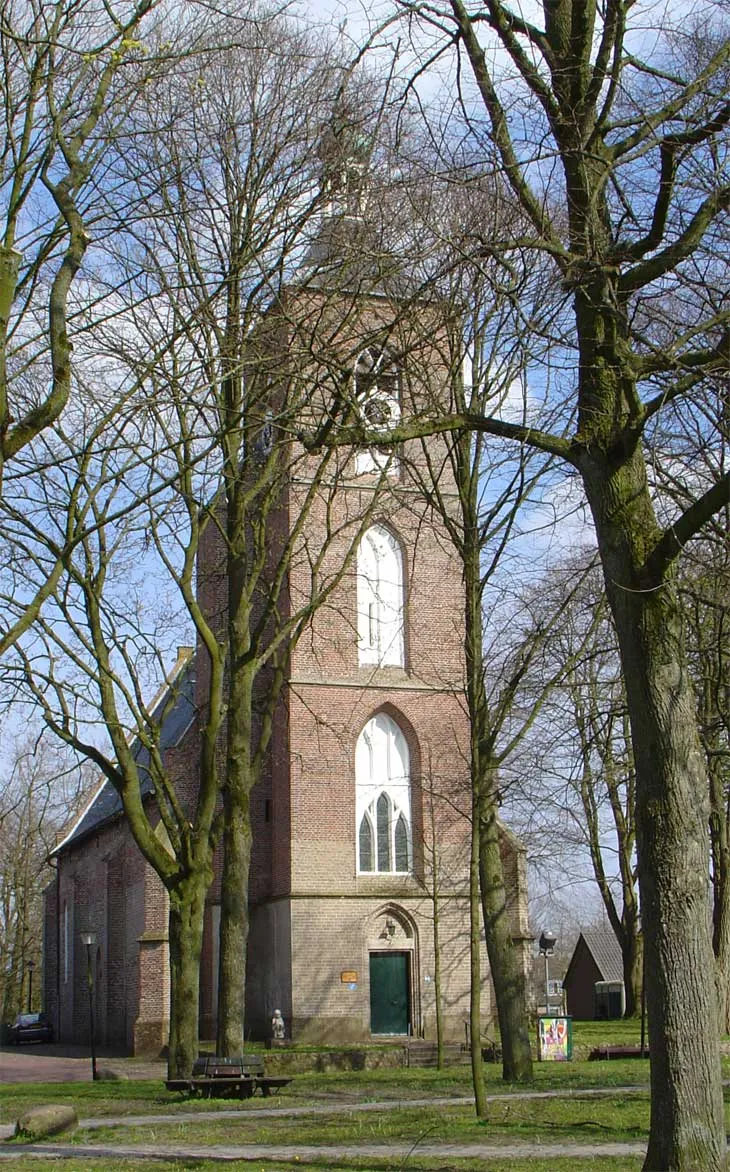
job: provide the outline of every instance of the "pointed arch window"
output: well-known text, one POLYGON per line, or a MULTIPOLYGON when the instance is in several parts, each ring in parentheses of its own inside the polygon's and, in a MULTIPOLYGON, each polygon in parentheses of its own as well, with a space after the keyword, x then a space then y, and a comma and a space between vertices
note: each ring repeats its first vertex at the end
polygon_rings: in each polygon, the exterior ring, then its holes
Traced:
POLYGON ((401 548, 395 536, 383 526, 373 526, 362 538, 358 552, 357 575, 358 639, 359 663, 404 666, 404 603, 403 560, 401 548))
POLYGON ((356 790, 358 869, 359 873, 409 873, 412 867, 410 773, 408 745, 398 725, 386 714, 380 713, 369 720, 359 737, 356 750, 356 790))

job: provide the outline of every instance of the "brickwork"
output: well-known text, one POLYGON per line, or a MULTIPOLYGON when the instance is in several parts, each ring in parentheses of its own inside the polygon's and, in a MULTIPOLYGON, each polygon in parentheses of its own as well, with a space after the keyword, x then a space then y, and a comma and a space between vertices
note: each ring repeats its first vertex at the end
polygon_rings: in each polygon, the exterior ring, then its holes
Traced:
MULTIPOLYGON (((389 901, 357 898, 334 901, 326 899, 297 901, 291 906, 292 923, 296 925, 292 939, 292 982, 297 991, 291 1029, 294 1036, 310 1042, 355 1041, 370 1037, 370 957, 371 953, 407 952, 411 978, 410 1033, 430 1039, 435 1039, 436 1019, 433 944, 434 909, 431 900, 404 897, 389 901), (392 936, 387 926, 395 927, 392 936)), ((445 1034, 449 1040, 462 1041, 469 1012, 469 984, 464 979, 464 967, 469 967, 468 905, 465 899, 443 899, 438 908, 441 955, 441 988, 445 1034)), ((491 1017, 491 987, 487 978, 483 985, 484 1017, 491 1017)), ((486 956, 482 956, 483 972, 488 972, 486 956)))
MULTIPOLYGON (((463 608, 461 571, 444 531, 414 481, 413 468, 424 467, 421 444, 406 444, 390 473, 357 474, 357 453, 338 450, 314 496, 311 484, 319 457, 290 442, 288 473, 266 527, 271 572, 295 522, 298 535, 278 605, 281 614, 296 613, 316 593, 325 603, 311 615, 289 657, 287 680, 276 711, 264 772, 252 795, 251 923, 247 963, 247 1036, 268 1037, 273 1009, 280 1008, 293 1038, 316 1041, 358 1041, 370 1038, 379 959, 394 954, 407 976, 406 1012, 396 1032, 435 1037, 434 916, 438 917, 446 1036, 461 1041, 469 1009, 468 859, 469 855, 469 730, 463 693, 463 608), (395 723, 407 746, 410 780, 410 864, 407 872, 358 872, 355 754, 359 735, 379 712, 395 723), (404 653, 402 666, 363 664, 358 649, 357 548, 364 531, 373 524, 388 528, 403 553, 404 653)), ((120 820, 60 859, 59 924, 69 904, 74 940, 86 924, 99 934, 99 999, 108 1039, 139 1052, 160 1051, 168 1024, 167 900, 162 886, 141 858, 120 820)), ((428 341, 396 321, 386 300, 366 299, 357 315, 348 305, 347 334, 337 327, 337 304, 314 292, 286 296, 251 344, 275 407, 294 384, 308 388, 302 410, 315 416, 338 366, 353 365, 359 347, 387 326, 395 353, 404 355, 401 384, 403 413, 437 396, 446 379, 437 323, 428 341)), ((205 925, 201 970, 201 1031, 214 1036, 221 861, 217 854, 205 925)), ((208 523, 199 557, 199 598, 208 616, 223 630, 227 594, 219 526, 208 523)), ((505 833, 503 843, 515 937, 524 944, 528 934, 523 855, 518 842, 505 833)), ((60 957, 62 1037, 85 1037, 81 946, 74 945, 72 978, 64 984, 60 957)), ((199 730, 194 725, 170 757, 184 802, 194 801, 199 761, 199 730)), ((200 647, 195 658, 195 697, 204 718, 209 675, 207 657, 200 647)), ((494 1013, 488 975, 483 990, 484 1018, 494 1013)), ((270 685, 262 676, 258 695, 270 685)))
MULTIPOLYGON (((270 899, 265 896, 267 877, 258 872, 251 880, 256 903, 249 953, 249 1026, 263 1033, 274 1008, 281 1008, 293 1037, 318 1041, 361 1040, 370 1036, 370 956, 385 951, 407 955, 410 1032, 435 1036, 433 901, 427 897, 436 863, 439 877, 437 891, 446 1029, 450 1038, 462 1040, 469 1006, 468 861, 469 850, 468 729, 463 696, 463 605, 460 570, 443 530, 412 481, 403 457, 395 476, 355 475, 355 456, 346 452, 335 459, 336 473, 304 513, 313 466, 311 457, 292 455, 295 474, 279 517, 305 517, 288 577, 292 611, 307 601, 314 587, 331 589, 324 606, 315 612, 291 656, 289 681, 275 726, 270 773, 262 783, 262 796, 271 793, 270 823, 261 828, 271 846, 270 899), (405 736, 410 759, 413 868, 410 874, 357 874, 355 749, 362 727, 377 712, 387 712, 405 736), (404 665, 379 668, 359 663, 357 609, 357 544, 364 529, 373 524, 386 525, 403 551, 406 604, 404 665), (396 926, 393 937, 383 931, 386 917, 396 926)), ((515 936, 527 929, 524 890, 517 885, 511 894, 515 936)), ((503 846, 512 883, 524 879, 517 844, 506 835, 503 846)), ((295 312, 290 312, 287 354, 296 353, 295 312)), ((485 1019, 493 1013, 491 988, 487 976, 484 993, 485 1019)), ((433 352, 420 362, 432 375, 438 361, 433 352)), ((384 307, 380 306, 365 318, 365 331, 384 307)), ((406 454, 416 461, 423 459, 419 445, 406 454)), ((432 381, 420 397, 434 393, 432 381)))
POLYGON ((166 1043, 169 1023, 169 979, 167 945, 167 896, 159 879, 141 857, 124 822, 119 819, 59 858, 60 913, 57 920, 59 948, 46 951, 44 969, 49 988, 58 987, 57 1019, 60 1040, 86 1044, 89 1039, 88 953, 80 933, 93 931, 97 942, 91 949, 95 1015, 95 1036, 99 1045, 158 1055, 166 1043))
POLYGON ((43 962, 41 974, 42 986, 42 1005, 53 1023, 57 1034, 59 1019, 59 994, 58 971, 60 916, 57 895, 57 882, 55 877, 45 889, 43 895, 43 962))

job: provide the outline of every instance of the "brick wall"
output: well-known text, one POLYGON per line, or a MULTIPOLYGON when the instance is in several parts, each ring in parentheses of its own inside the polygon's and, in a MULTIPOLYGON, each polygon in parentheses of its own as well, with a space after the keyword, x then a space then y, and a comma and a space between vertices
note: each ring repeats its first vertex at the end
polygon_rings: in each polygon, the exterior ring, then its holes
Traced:
MULTIPOLYGON (((462 1040, 469 995, 468 868, 469 845, 468 730, 463 692, 461 571, 444 530, 418 489, 416 473, 425 466, 421 443, 406 444, 393 475, 356 475, 354 452, 337 451, 313 500, 310 490, 318 458, 293 441, 285 449, 290 462, 267 523, 269 576, 295 522, 301 526, 279 600, 281 614, 296 612, 316 593, 326 601, 309 619, 289 657, 287 683, 277 708, 263 774, 252 795, 251 929, 248 948, 247 1034, 266 1037, 274 1008, 279 1008, 296 1039, 361 1040, 370 1036, 370 958, 394 951, 407 959, 410 1030, 430 1038, 435 1032, 432 874, 437 865, 443 996, 449 1037, 462 1040), (387 712, 406 738, 410 759, 413 874, 364 874, 356 872, 355 747, 363 726, 377 712, 387 712), (364 529, 375 523, 389 527, 403 550, 405 605, 405 666, 376 667, 358 662, 356 547, 364 529)), ((85 925, 98 932, 104 1027, 109 1041, 124 1038, 129 1049, 157 1051, 166 1036, 169 994, 165 893, 119 821, 59 860, 61 899, 71 906, 74 941, 85 925)), ((364 300, 357 314, 348 303, 346 334, 337 321, 342 307, 315 292, 287 295, 252 342, 252 357, 276 407, 292 385, 301 396, 305 426, 323 406, 337 378, 374 334, 388 333, 393 352, 408 358, 400 389, 404 413, 441 395, 447 383, 445 334, 436 321, 429 337, 394 319, 391 305, 381 299, 364 300)), ((222 632, 227 598, 223 546, 216 524, 207 524, 198 562, 199 599, 217 629, 222 632)), ((201 968, 201 1028, 210 1037, 214 1032, 220 855, 206 917, 201 968)), ((72 980, 61 986, 61 1018, 66 1037, 85 1038, 83 979, 85 971, 79 947, 74 948, 72 980)), ((507 834, 503 842, 515 936, 528 935, 523 860, 518 844, 507 834)), ((199 765, 199 726, 194 725, 170 757, 184 802, 194 803, 199 765)), ((205 715, 209 674, 207 656, 200 646, 195 655, 196 701, 205 715)), ((491 990, 485 977, 484 1017, 492 1014, 491 990)), ((258 683, 261 698, 269 685, 265 674, 258 683)))

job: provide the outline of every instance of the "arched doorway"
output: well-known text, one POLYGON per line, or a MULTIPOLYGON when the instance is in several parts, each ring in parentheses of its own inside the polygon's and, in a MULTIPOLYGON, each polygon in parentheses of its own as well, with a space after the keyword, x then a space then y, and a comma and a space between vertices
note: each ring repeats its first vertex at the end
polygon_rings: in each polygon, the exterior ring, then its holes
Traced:
POLYGON ((415 1032, 417 993, 416 932, 411 918, 397 905, 388 905, 374 918, 369 943, 370 1033, 377 1036, 410 1036, 415 1032))

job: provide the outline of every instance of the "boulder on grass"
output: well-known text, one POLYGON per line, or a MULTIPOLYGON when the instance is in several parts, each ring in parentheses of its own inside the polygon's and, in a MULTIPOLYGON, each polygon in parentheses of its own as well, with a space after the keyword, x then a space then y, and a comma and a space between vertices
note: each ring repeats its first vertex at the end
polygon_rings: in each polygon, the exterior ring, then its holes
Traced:
POLYGON ((68 1105, 53 1104, 34 1107, 29 1110, 16 1121, 15 1135, 21 1139, 37 1141, 67 1131, 75 1129, 78 1125, 78 1117, 74 1108, 68 1105))
POLYGON ((119 1071, 109 1067, 99 1067, 96 1076, 97 1081, 129 1081, 129 1076, 125 1072, 119 1071))

